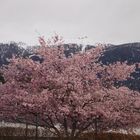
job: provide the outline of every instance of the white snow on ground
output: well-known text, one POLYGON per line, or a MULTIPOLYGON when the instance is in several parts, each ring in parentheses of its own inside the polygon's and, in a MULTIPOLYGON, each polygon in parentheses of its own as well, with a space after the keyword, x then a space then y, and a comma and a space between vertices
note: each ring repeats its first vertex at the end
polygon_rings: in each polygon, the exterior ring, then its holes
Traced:
MULTIPOLYGON (((2 121, 1 123, 0 121, 0 127, 15 127, 18 128, 16 127, 26 128, 26 124, 22 123, 14 123, 6 122, 2 121)), ((28 125, 28 128, 35 128, 35 126, 33 125, 28 125)))

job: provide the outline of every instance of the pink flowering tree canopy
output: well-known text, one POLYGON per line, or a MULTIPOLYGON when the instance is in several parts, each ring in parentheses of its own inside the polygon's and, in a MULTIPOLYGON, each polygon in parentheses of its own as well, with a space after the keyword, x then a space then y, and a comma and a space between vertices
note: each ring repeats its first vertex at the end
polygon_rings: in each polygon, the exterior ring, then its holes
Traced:
MULTIPOLYGON (((42 124, 46 127, 49 127, 51 131, 61 138, 62 136, 74 138, 80 136, 84 132, 90 130, 94 127, 95 121, 99 120, 99 129, 102 131, 106 130, 127 129, 135 128, 140 126, 140 93, 131 90, 126 87, 115 87, 113 83, 127 79, 135 69, 134 65, 129 66, 125 63, 118 62, 114 64, 106 66, 99 62, 98 58, 102 55, 103 47, 98 47, 84 53, 79 53, 67 59, 64 54, 64 48, 59 43, 59 47, 50 47, 41 37, 40 39, 41 47, 36 51, 43 59, 43 63, 36 62, 28 58, 13 58, 8 66, 5 66, 1 71, 5 79, 5 83, 0 85, 1 96, 0 109, 5 111, 2 112, 2 117, 16 118, 22 114, 29 116, 27 120, 31 122, 34 116, 38 116, 40 125, 42 124)), ((58 38, 53 38, 56 39, 56 44, 58 38)))

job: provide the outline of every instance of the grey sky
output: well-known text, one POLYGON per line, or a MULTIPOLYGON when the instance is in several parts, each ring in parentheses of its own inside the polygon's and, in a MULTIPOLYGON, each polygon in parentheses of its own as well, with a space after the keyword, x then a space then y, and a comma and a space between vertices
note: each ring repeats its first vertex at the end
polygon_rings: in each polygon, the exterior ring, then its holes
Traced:
POLYGON ((42 35, 43 35, 47 38, 55 32, 61 35, 67 40, 76 39, 79 37, 86 36, 88 37, 87 41, 95 43, 97 42, 106 43, 114 43, 116 44, 130 42, 136 42, 134 41, 140 42, 140 0, 0 0, 0 42, 15 41, 22 41, 29 44, 34 44, 38 43, 36 29, 42 35))

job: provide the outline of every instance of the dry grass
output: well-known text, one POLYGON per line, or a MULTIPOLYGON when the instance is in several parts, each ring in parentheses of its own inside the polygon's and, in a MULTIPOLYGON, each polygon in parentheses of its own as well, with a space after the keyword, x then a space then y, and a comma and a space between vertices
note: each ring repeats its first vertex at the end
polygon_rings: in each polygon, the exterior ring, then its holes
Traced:
MULTIPOLYGON (((1 128, 0 129, 0 140, 34 140, 35 139, 34 135, 35 137, 35 131, 34 129, 30 130, 28 130, 28 139, 27 138, 26 136, 25 138, 25 129, 21 128, 14 128, 8 127, 4 128, 5 127, 1 128)), ((85 134, 80 138, 77 140, 140 140, 140 136, 136 135, 127 134, 115 133, 100 133, 95 137, 94 133, 87 133, 85 134)), ((59 138, 56 138, 41 137, 39 138, 37 139, 39 140, 59 140, 59 138)), ((65 140, 67 140, 67 138, 62 139, 65 140)))
POLYGON ((88 139, 89 140, 140 140, 140 136, 138 135, 127 134, 117 133, 101 133, 96 135, 98 136, 96 136, 92 133, 87 133, 89 134, 85 134, 83 137, 88 139))

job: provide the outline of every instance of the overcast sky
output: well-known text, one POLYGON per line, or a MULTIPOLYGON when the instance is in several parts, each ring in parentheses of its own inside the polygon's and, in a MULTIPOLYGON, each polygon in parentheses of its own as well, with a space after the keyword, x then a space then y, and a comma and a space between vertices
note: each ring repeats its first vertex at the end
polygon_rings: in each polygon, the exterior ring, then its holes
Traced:
POLYGON ((98 42, 105 43, 112 43, 116 44, 130 42, 140 42, 140 0, 0 0, 0 42, 16 41, 20 41, 24 42, 28 44, 37 44, 38 40, 38 32, 43 35, 47 38, 55 33, 55 32, 63 36, 65 40, 75 40, 79 37, 88 36, 87 42, 100 43, 98 42))

